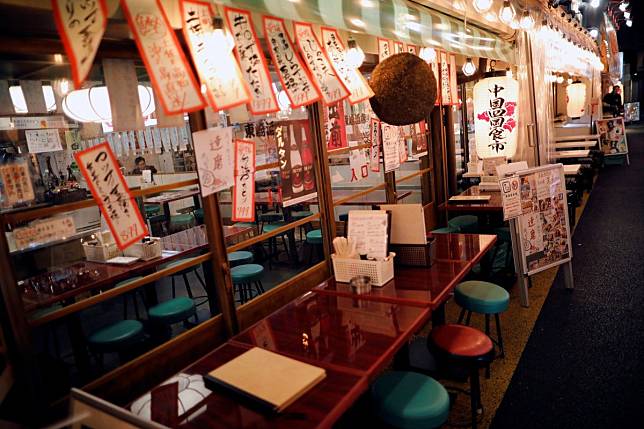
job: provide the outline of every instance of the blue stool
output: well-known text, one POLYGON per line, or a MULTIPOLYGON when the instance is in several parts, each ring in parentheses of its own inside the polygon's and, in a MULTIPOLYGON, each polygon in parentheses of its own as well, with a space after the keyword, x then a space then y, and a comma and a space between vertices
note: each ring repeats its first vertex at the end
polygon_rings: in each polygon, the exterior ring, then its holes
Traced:
POLYGON ((431 231, 432 234, 444 234, 453 233, 457 233, 460 231, 456 228, 454 228, 449 226, 447 227, 439 228, 431 231))
POLYGON ((231 268, 231 276, 233 285, 238 287, 238 291, 240 299, 240 304, 243 304, 250 299, 251 299, 253 294, 252 288, 253 284, 258 295, 264 292, 264 289, 261 280, 263 274, 264 268, 262 265, 256 264, 243 264, 231 268))
POLYGON ((448 226, 452 228, 456 229, 461 233, 478 233, 478 217, 471 215, 462 215, 448 220, 448 226))
POLYGON ((404 429, 438 428, 447 420, 450 402, 448 393, 442 385, 431 377, 415 372, 391 371, 380 376, 371 387, 371 397, 374 404, 374 409, 382 420, 393 427, 404 429))
POLYGON ((308 262, 310 266, 312 260, 313 252, 314 247, 318 258, 322 258, 322 243, 323 245, 322 230, 320 229, 310 230, 306 235, 306 243, 308 250, 308 262))
POLYGON ((253 260, 253 253, 248 251, 236 251, 234 252, 228 253, 228 260, 231 267, 239 265, 251 263, 253 260))
POLYGON ((200 225, 204 223, 204 209, 202 208, 198 208, 193 211, 193 212, 197 225, 200 225))
POLYGON ((455 301, 462 309, 459 316, 458 322, 460 325, 467 311, 466 325, 469 325, 472 312, 473 313, 485 314, 485 332, 488 337, 490 336, 490 316, 494 314, 496 323, 497 339, 492 341, 498 345, 500 352, 500 357, 504 357, 504 350, 501 330, 500 317, 500 313, 506 311, 509 305, 509 293, 501 287, 495 284, 483 281, 465 281, 456 286, 454 294, 455 301))

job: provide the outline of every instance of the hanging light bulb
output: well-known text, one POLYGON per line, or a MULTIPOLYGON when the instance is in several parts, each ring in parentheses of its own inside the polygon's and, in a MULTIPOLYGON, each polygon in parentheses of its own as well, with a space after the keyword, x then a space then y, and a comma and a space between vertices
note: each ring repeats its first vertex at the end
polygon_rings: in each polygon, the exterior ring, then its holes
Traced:
POLYGON ((600 0, 591 0, 590 5, 590 6, 594 8, 598 8, 600 4, 600 0))
POLYGON ((362 49, 358 46, 356 41, 352 39, 348 39, 348 50, 345 56, 345 61, 347 65, 351 68, 356 69, 360 67, 364 61, 365 55, 362 49))
POLYGON ((419 55, 419 57, 425 61, 426 63, 430 64, 436 61, 437 55, 435 49, 431 47, 424 47, 420 50, 419 55))
POLYGON ((624 11, 623 16, 624 14, 624 18, 629 19, 630 19, 631 13, 630 11, 624 11))
POLYGON ((573 83, 573 79, 572 78, 568 78, 567 80, 567 84, 570 85, 573 83))
POLYGON ((633 20, 630 19, 626 20, 626 24, 628 27, 632 27, 633 22, 631 21, 633 20))
POLYGON ((218 50, 223 48, 226 52, 230 52, 234 46, 234 40, 232 36, 226 30, 224 26, 223 18, 219 16, 215 16, 212 21, 214 29, 213 34, 213 43, 218 50))
POLYGON ((503 5, 499 13, 499 17, 501 21, 507 25, 511 25, 511 24, 514 19, 516 15, 515 11, 512 5, 509 0, 504 0, 503 5))
POLYGON ((518 23, 517 19, 513 19, 511 23, 509 24, 512 29, 516 30, 520 28, 519 21, 518 23))
POLYGON ((476 10, 481 13, 484 12, 488 11, 491 7, 493 3, 493 0, 473 0, 473 5, 476 10))
POLYGON ((474 75, 477 69, 471 58, 467 58, 466 62, 465 63, 462 68, 462 71, 465 76, 470 76, 474 75))
POLYGON ((629 4, 629 2, 621 2, 619 6, 619 10, 623 12, 628 8, 629 4))
POLYGON ((556 82, 560 84, 563 83, 564 79, 563 76, 557 76, 556 82))
POLYGON ((510 78, 511 80, 513 77, 513 72, 511 68, 507 68, 506 71, 506 77, 510 78))
POLYGON ((533 28, 534 24, 534 18, 529 14, 531 13, 527 10, 526 9, 523 13, 520 23, 520 27, 524 30, 529 30, 533 28))
POLYGON ((590 36, 595 39, 596 37, 597 39, 598 34, 598 30, 596 28, 592 28, 590 31, 590 36))

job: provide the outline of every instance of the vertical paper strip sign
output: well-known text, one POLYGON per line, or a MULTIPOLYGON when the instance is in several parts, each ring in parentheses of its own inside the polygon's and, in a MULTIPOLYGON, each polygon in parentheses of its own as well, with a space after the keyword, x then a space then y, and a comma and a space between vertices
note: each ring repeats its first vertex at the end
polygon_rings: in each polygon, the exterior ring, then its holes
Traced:
POLYGON ((202 109, 206 104, 202 97, 198 83, 194 76, 159 0, 120 0, 124 15, 132 32, 156 93, 166 114, 173 114, 183 112, 190 112, 202 109))
POLYGON ((148 233, 146 225, 125 181, 117 160, 108 143, 104 142, 90 148, 74 154, 75 159, 102 213, 106 220, 118 247, 122 250, 144 237, 148 233))
POLYGON ((336 29, 326 27, 322 27, 322 37, 325 50, 337 74, 344 83, 351 93, 348 101, 352 104, 357 104, 375 95, 359 70, 348 66, 345 61, 345 48, 336 29))
POLYGON ((279 106, 275 95, 272 89, 272 83, 262 48, 254 28, 251 12, 226 6, 224 11, 228 25, 233 37, 238 61, 241 67, 241 71, 249 87, 251 100, 249 104, 250 111, 255 115, 267 114, 279 111, 279 106))
POLYGON ((378 48, 379 62, 383 61, 387 58, 392 55, 392 44, 390 40, 382 38, 378 38, 378 48))
POLYGON ((92 1, 82 0, 52 0, 52 7, 55 23, 71 65, 73 79, 75 88, 80 88, 90 71, 98 48, 107 25, 107 8, 105 0, 96 0, 92 1))
POLYGON ((350 92, 342 81, 337 75, 326 53, 322 48, 314 32, 311 24, 295 22, 294 25, 297 43, 304 59, 310 71, 314 81, 326 105, 330 105, 338 102, 350 96, 350 92))
POLYGON ((418 48, 416 45, 408 44, 407 43, 406 48, 408 53, 410 53, 414 55, 418 55, 418 48))
POLYGON ((235 140, 235 181, 233 197, 233 211, 231 221, 238 221, 253 222, 255 218, 255 142, 244 140, 235 140))
POLYGON ((234 186, 234 176, 233 172, 234 162, 232 134, 232 128, 209 128, 209 129, 193 133, 193 142, 201 191, 203 197, 234 186))
POLYGON ((371 145, 370 152, 370 165, 371 171, 376 172, 380 172, 380 165, 379 161, 380 155, 381 125, 379 119, 374 118, 370 118, 370 141, 371 145))
POLYGON ((263 22, 264 34, 268 44, 271 57, 275 66, 281 83, 291 103, 292 108, 302 107, 320 100, 320 95, 303 63, 295 51, 293 44, 287 32, 283 19, 267 16, 263 16, 263 22))
MULTIPOLYGON (((194 0, 181 0, 180 4, 181 10, 183 34, 188 43, 193 60, 211 106, 216 111, 232 108, 250 102, 250 97, 232 50, 234 46, 233 42, 225 37, 217 37, 216 30, 214 26, 211 6, 209 2, 194 0)), ((224 30, 219 30, 223 34, 224 30)))

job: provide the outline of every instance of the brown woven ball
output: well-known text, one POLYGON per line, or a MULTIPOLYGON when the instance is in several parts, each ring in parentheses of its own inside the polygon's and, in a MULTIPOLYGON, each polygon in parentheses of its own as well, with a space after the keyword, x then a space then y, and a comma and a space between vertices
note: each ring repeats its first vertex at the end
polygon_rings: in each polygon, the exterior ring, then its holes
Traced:
POLYGON ((413 124, 425 119, 433 109, 437 94, 437 83, 434 75, 428 64, 417 56, 409 53, 399 53, 389 57, 377 65, 373 71, 369 83, 375 94, 370 100, 371 107, 379 119, 389 124, 398 126, 413 124))

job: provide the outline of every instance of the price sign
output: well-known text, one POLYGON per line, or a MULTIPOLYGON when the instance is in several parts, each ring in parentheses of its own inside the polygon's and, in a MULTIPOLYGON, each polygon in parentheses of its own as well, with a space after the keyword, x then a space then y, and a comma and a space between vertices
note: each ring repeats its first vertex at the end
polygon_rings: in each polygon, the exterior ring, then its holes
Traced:
POLYGON ((28 147, 30 153, 37 153, 57 151, 63 150, 61 141, 58 129, 43 129, 41 130, 29 130, 25 131, 25 135, 28 147))
POLYGON ((398 145, 399 135, 398 127, 382 122, 381 122, 383 149, 384 167, 386 173, 394 170, 400 166, 400 158, 398 145))
POLYGON ((30 246, 47 243, 64 239, 70 237, 76 233, 76 229, 73 217, 69 216, 49 218, 42 221, 34 222, 25 227, 15 228, 13 235, 17 249, 20 250, 27 248, 30 246))
POLYGON ((382 38, 378 38, 378 44, 379 62, 382 62, 387 58, 392 55, 392 44, 390 40, 382 38))

